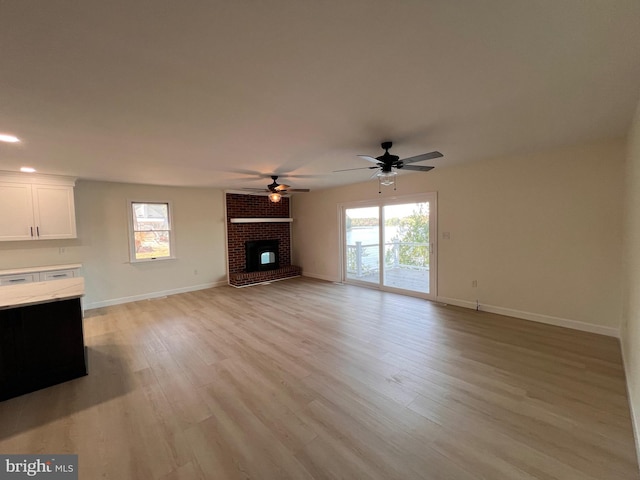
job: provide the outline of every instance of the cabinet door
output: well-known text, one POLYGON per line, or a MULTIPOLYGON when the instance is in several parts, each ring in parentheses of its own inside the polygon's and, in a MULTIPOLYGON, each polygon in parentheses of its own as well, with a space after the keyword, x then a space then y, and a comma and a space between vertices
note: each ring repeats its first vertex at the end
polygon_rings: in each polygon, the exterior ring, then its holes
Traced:
POLYGON ((71 379, 86 374, 86 370, 82 318, 79 299, 70 299, 24 307, 19 309, 22 315, 22 330, 25 342, 22 355, 23 371, 27 373, 34 385, 39 388, 71 379))
POLYGON ((0 183, 0 241, 30 240, 34 238, 35 232, 32 195, 31 185, 14 183, 0 183))
POLYGON ((0 401, 82 376, 87 374, 86 365, 80 299, 76 298, 29 306, 0 310, 0 401))
POLYGON ((53 239, 76 238, 76 228, 73 187, 48 185, 41 185, 33 184, 33 195, 36 231, 36 237, 39 239, 53 239))
POLYGON ((22 332, 22 321, 20 313, 17 309, 0 310, 0 401, 4 400, 23 393, 25 389, 24 352, 24 340, 22 332))

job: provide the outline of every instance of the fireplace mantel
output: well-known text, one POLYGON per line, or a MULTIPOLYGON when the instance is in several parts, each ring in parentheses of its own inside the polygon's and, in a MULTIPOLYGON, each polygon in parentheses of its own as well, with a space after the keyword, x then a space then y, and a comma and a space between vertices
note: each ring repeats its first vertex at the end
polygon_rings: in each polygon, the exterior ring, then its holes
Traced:
POLYGON ((230 223, 282 223, 286 222, 289 223, 293 222, 293 218, 275 218, 261 217, 259 218, 230 218, 230 223))

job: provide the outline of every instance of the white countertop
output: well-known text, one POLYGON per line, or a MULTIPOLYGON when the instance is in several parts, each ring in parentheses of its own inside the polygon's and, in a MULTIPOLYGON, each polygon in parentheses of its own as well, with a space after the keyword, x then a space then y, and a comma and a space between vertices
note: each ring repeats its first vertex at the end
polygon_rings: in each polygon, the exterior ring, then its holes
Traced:
POLYGON ((66 264, 62 265, 53 265, 49 266, 29 267, 19 268, 4 270, 0 270, 0 275, 11 275, 27 273, 39 272, 43 272, 57 270, 65 270, 81 268, 83 264, 66 264))
POLYGON ((10 285, 0 287, 0 309, 16 307, 49 302, 58 300, 81 297, 84 293, 84 277, 75 277, 57 280, 10 285))

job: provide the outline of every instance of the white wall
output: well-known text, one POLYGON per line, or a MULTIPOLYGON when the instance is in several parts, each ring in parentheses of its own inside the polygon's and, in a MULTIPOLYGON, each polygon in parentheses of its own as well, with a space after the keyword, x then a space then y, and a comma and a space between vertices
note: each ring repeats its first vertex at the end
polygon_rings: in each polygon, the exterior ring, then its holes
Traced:
POLYGON ((630 132, 625 173, 625 205, 624 228, 624 255, 625 263, 623 317, 621 336, 621 340, 625 363, 628 389, 636 439, 636 445, 638 445, 638 428, 640 424, 640 103, 630 132))
MULTIPOLYGON (((385 186, 381 197, 422 192, 438 192, 438 232, 450 232, 450 240, 439 239, 438 258, 438 298, 464 303, 479 300, 485 309, 548 322, 617 336, 621 315, 622 282, 621 251, 622 225, 622 195, 625 142, 621 139, 527 155, 481 161, 457 167, 446 168, 446 158, 436 161, 441 167, 430 172, 398 176, 397 192, 385 186), (478 280, 478 288, 471 288, 472 280, 478 280)), ((303 268, 303 274, 329 280, 340 280, 339 264, 336 260, 339 250, 337 204, 379 198, 377 182, 372 180, 360 184, 295 196, 292 202, 294 249, 294 262, 303 268)))
POLYGON ((82 263, 86 286, 84 305, 88 308, 206 287, 226 282, 224 195, 220 189, 179 188, 87 181, 78 181, 75 192, 78 239, 72 240, 17 242, 0 242, 0 269, 75 263, 82 263), (177 259, 144 263, 129 264, 127 200, 168 201, 172 203, 177 259))

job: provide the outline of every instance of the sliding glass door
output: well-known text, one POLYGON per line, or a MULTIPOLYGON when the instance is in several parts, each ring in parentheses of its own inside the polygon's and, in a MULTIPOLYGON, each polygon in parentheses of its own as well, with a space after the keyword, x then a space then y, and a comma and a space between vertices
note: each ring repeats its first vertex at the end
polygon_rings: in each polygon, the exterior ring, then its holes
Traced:
POLYGON ((344 220, 345 224, 346 242, 345 250, 346 278, 353 281, 380 284, 380 240, 379 207, 364 207, 362 208, 351 208, 345 209, 344 220))
POLYGON ((391 291, 396 291, 435 300, 435 283, 436 275, 435 254, 435 194, 425 194, 418 197, 381 202, 375 205, 355 206, 342 206, 344 231, 343 258, 344 281, 348 283, 361 284, 391 291))
POLYGON ((383 207, 385 223, 384 228, 384 256, 383 285, 390 287, 430 294, 430 241, 429 216, 430 204, 426 202, 408 203, 396 205, 388 205, 383 207))

